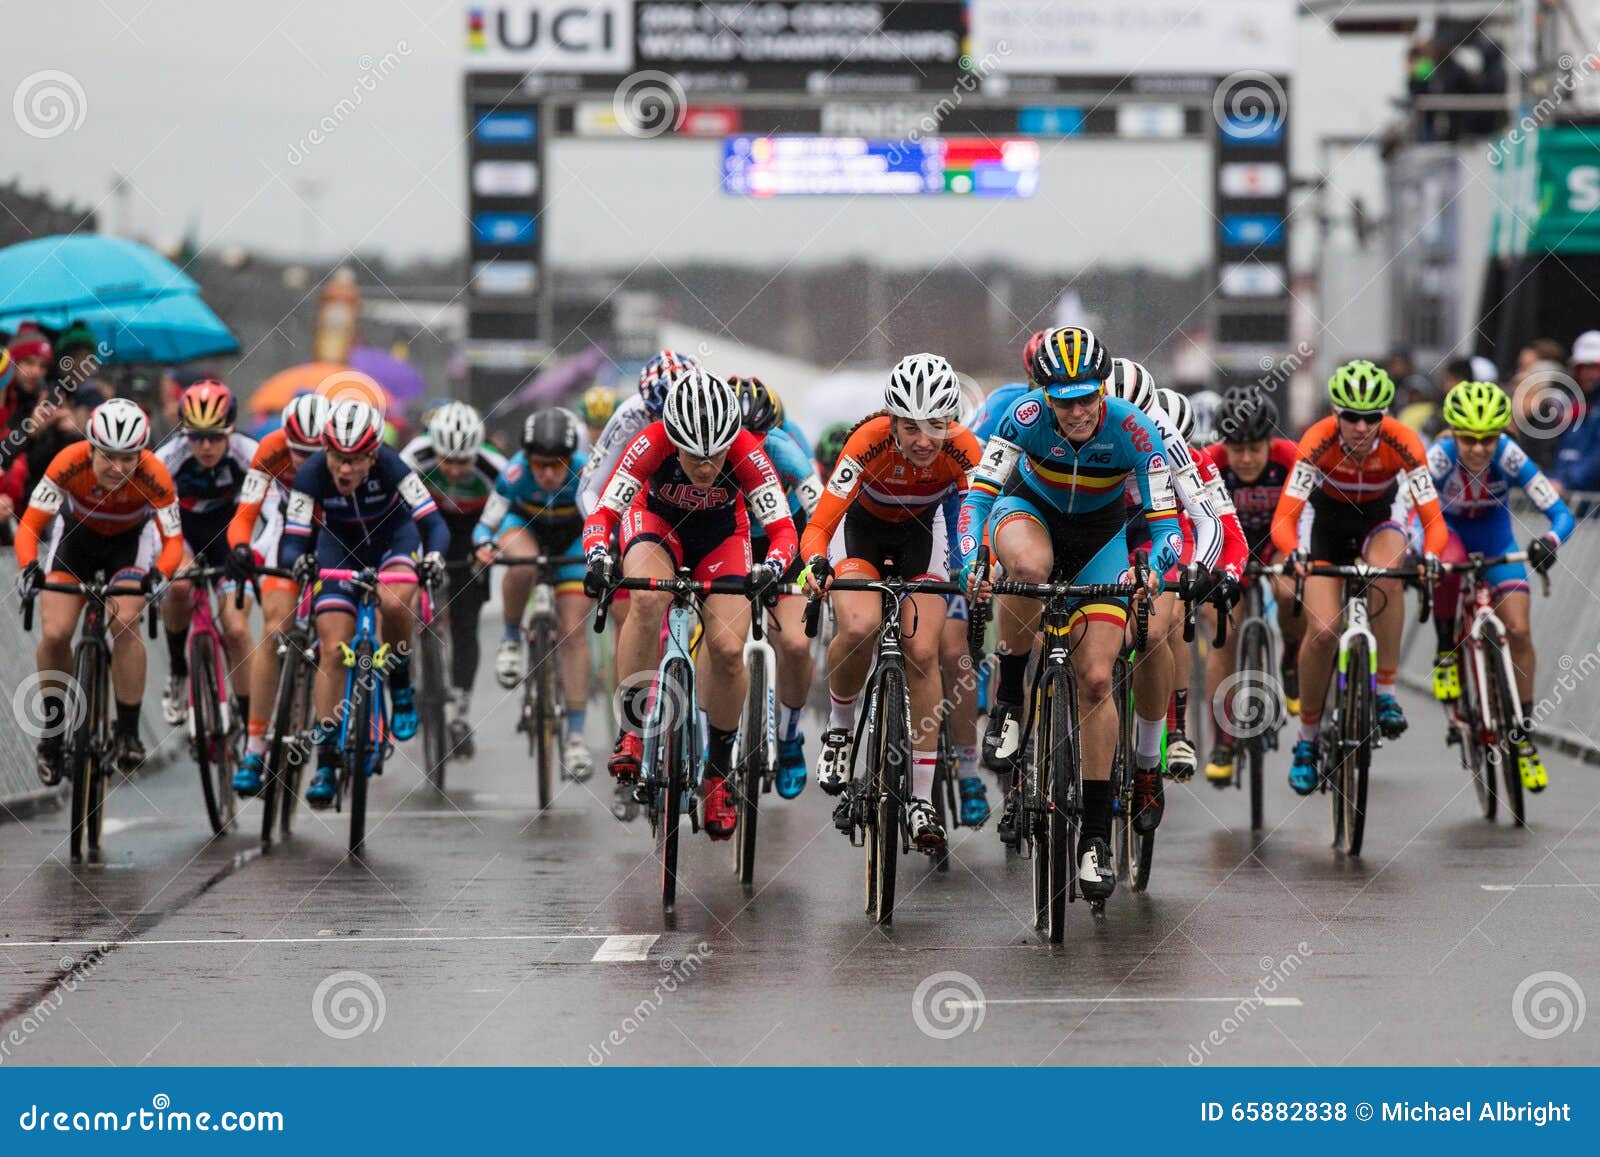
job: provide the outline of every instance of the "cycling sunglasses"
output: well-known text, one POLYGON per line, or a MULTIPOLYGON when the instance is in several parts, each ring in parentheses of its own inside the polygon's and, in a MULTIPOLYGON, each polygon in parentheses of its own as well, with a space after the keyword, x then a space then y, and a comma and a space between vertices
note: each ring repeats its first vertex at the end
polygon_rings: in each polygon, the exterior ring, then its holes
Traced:
POLYGON ((1379 425, 1386 413, 1382 410, 1372 411, 1364 411, 1345 409, 1341 409, 1334 411, 1339 419, 1354 424, 1360 424, 1379 425))
POLYGON ((205 443, 224 442, 228 440, 230 436, 228 432, 203 431, 184 431, 186 439, 192 443, 205 443))
POLYGON ((1452 436, 1457 443, 1463 445, 1488 445, 1497 443, 1501 435, 1499 431, 1483 434, 1470 433, 1459 430, 1451 430, 1452 436))

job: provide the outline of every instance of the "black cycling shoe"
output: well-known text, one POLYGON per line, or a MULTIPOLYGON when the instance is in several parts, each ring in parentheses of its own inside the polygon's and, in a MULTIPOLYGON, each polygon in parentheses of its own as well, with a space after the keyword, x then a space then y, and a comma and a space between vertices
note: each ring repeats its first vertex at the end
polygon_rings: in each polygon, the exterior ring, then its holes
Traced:
POLYGON ((1014 850, 1018 849, 1021 843, 1020 802, 1017 793, 1011 791, 1005 798, 1001 817, 997 824, 997 833, 1001 841, 1005 846, 1014 850))
POLYGON ((40 739, 36 751, 36 772, 43 786, 52 787, 58 785, 63 778, 64 747, 61 736, 57 735, 40 739))
POLYGON ((1135 773, 1135 782, 1132 825, 1135 831, 1141 834, 1149 834, 1158 828, 1164 814, 1164 789, 1160 768, 1138 768, 1135 773))
POLYGON ((1015 771, 1020 762, 1023 719, 1022 705, 996 701, 991 712, 982 744, 982 761, 992 772, 1003 773, 1015 771))

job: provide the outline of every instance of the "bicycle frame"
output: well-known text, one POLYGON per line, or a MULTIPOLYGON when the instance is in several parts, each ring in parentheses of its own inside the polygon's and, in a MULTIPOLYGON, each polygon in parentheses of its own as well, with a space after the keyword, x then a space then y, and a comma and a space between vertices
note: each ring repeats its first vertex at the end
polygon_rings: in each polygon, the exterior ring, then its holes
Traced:
MULTIPOLYGON (((233 723, 228 681, 227 657, 221 634, 217 627, 213 599, 215 590, 213 579, 222 572, 214 568, 199 568, 173 576, 175 581, 189 581, 193 589, 191 600, 192 615, 189 631, 189 644, 191 657, 198 647, 209 646, 212 652, 217 683, 213 689, 219 710, 219 724, 224 733, 231 731, 233 723)), ((191 741, 198 741, 195 706, 197 686, 191 677, 187 686, 189 713, 188 729, 191 741)))
MULTIPOLYGON (((1490 701, 1487 649, 1484 644, 1484 635, 1493 628, 1503 642, 1507 637, 1507 629, 1495 610, 1492 590, 1482 579, 1483 568, 1500 563, 1526 561, 1526 552, 1518 552, 1495 559, 1474 559, 1465 564, 1450 565, 1447 570, 1463 573, 1457 622, 1458 646, 1467 649, 1471 663, 1471 683, 1476 694, 1477 718, 1486 725, 1495 719, 1495 710, 1490 701)), ((1500 651, 1506 686, 1514 691, 1518 684, 1509 646, 1503 646, 1500 651)), ((1542 576, 1548 593, 1548 575, 1542 576)))

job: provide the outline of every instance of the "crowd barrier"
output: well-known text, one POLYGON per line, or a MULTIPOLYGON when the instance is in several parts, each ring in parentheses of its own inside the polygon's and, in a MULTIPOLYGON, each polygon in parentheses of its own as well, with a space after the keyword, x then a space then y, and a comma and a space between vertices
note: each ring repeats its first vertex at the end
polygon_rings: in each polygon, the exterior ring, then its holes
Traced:
MULTIPOLYGON (((17 567, 8 551, 0 556, 0 655, 10 656, 0 669, 0 692, 8 717, 0 719, 0 821, 61 802, 68 786, 64 783, 54 788, 43 788, 35 770, 38 717, 34 654, 37 641, 37 621, 34 634, 24 633, 16 592, 17 567)), ((164 648, 147 640, 151 661, 142 726, 148 757, 142 773, 153 773, 170 765, 183 749, 184 733, 171 731, 160 724, 159 681, 165 674, 164 648)))

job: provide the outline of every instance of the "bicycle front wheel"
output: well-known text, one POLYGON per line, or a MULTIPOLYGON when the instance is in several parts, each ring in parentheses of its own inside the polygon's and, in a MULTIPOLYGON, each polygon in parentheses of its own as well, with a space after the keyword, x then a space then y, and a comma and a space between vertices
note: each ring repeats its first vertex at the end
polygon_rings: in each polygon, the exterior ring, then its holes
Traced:
POLYGON ((1482 644, 1469 636, 1461 642, 1459 650, 1459 668, 1462 674, 1462 693, 1455 706, 1461 722, 1452 722, 1461 750, 1462 761, 1469 773, 1480 809, 1485 819, 1492 822, 1497 816, 1498 798, 1493 770, 1484 741, 1486 725, 1481 709, 1486 697, 1486 688, 1480 686, 1477 673, 1479 660, 1483 657, 1482 644))
POLYGON ((1252 619, 1244 625, 1239 648, 1239 680, 1233 701, 1246 703, 1252 712, 1259 710, 1271 715, 1252 716, 1243 722, 1249 734, 1239 742, 1239 753, 1245 760, 1245 774, 1248 779, 1251 831, 1261 831, 1264 826, 1264 751, 1269 730, 1274 732, 1283 725, 1282 688, 1271 675, 1271 642, 1266 624, 1258 619, 1252 619))
POLYGON ((223 789, 231 790, 231 784, 224 785, 220 781, 226 770, 222 750, 227 738, 221 734, 220 707, 216 697, 217 679, 214 651, 210 639, 195 638, 190 641, 189 653, 190 725, 193 729, 192 748, 198 769, 207 816, 213 833, 220 835, 226 830, 229 817, 224 815, 223 789))
MULTIPOLYGON (((71 779, 69 851, 73 862, 81 861, 88 831, 99 773, 101 718, 109 709, 101 676, 104 661, 92 641, 79 642, 74 667, 74 683, 83 697, 84 715, 70 735, 64 751, 67 773, 71 779)), ((97 837, 90 846, 98 844, 97 837)))
POLYGON ((343 756, 343 771, 350 798, 349 852, 353 855, 360 855, 364 845, 368 780, 368 766, 372 751, 372 715, 375 697, 382 693, 371 663, 372 652, 370 643, 362 643, 357 646, 354 676, 349 682, 348 708, 343 756))
POLYGON ((1370 761, 1376 720, 1373 662, 1366 638, 1357 637, 1350 643, 1341 690, 1341 725, 1334 741, 1340 744, 1332 801, 1334 812, 1335 846, 1351 856, 1359 856, 1363 843, 1370 761))
POLYGON ((552 644, 552 631, 549 623, 536 619, 530 631, 529 653, 530 657, 528 718, 530 750, 534 757, 538 805, 541 812, 549 807, 553 794, 552 786, 556 753, 554 734, 554 706, 557 660, 552 644))
MULTIPOLYGON (((1520 715, 1506 671, 1505 641, 1492 628, 1485 632, 1484 659, 1488 674, 1489 700, 1494 712, 1493 728, 1499 743, 1489 756, 1500 765, 1500 777, 1509 816, 1515 826, 1522 827, 1525 823, 1523 787, 1517 765, 1516 737, 1520 715)), ((1493 766, 1485 768, 1485 774, 1492 786, 1493 766)))
POLYGON ((663 911, 670 914, 675 907, 679 868, 680 820, 692 771, 692 753, 699 751, 697 717, 692 705, 692 674, 686 662, 678 658, 666 664, 657 693, 657 706, 650 717, 656 754, 649 764, 663 810, 657 828, 658 849, 661 865, 661 891, 663 911))
POLYGON ((767 764, 768 746, 766 740, 769 730, 769 689, 767 685, 766 664, 754 657, 748 664, 748 689, 740 730, 741 756, 736 785, 737 824, 734 840, 734 870, 741 884, 752 885, 759 815, 759 796, 768 771, 767 764))
POLYGON ((445 704, 449 696, 444 670, 443 643, 437 632, 438 622, 420 625, 420 663, 417 698, 420 730, 422 734, 426 775, 435 790, 442 793, 446 784, 446 769, 450 753, 445 715, 445 704))
POLYGON ((881 771, 873 837, 877 849, 875 922, 881 925, 891 924, 896 894, 897 861, 902 835, 902 817, 904 804, 909 795, 909 779, 911 755, 909 732, 909 708, 904 669, 890 663, 881 673, 879 702, 880 712, 879 746, 874 755, 881 771))

